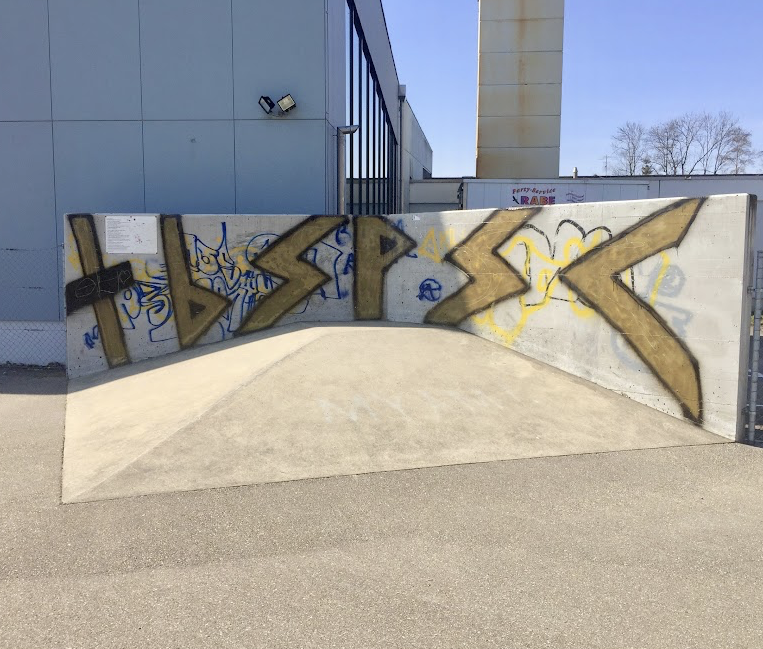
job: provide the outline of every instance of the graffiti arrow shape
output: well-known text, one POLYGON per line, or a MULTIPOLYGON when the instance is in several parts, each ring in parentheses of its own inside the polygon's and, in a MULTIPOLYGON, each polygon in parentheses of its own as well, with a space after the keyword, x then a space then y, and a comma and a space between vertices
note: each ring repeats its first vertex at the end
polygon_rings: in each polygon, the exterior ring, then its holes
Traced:
POLYGON ((701 423, 703 411, 701 383, 698 362, 685 344, 657 312, 622 282, 619 274, 648 258, 667 249, 679 246, 695 219, 705 199, 686 199, 648 216, 608 241, 586 253, 560 272, 560 280, 576 292, 614 328, 618 331, 664 386, 680 403, 684 416, 696 423, 701 423))
POLYGON ((170 292, 180 346, 184 349, 194 345, 203 334, 209 330, 230 305, 230 300, 212 290, 194 285, 191 277, 189 255, 185 240, 181 215, 162 215, 161 220, 162 237, 170 292))
POLYGON ((454 265, 466 273, 469 281, 466 285, 431 309, 425 316, 425 323, 455 326, 468 317, 504 300, 524 293, 531 287, 526 279, 505 259, 498 253, 498 249, 512 237, 517 230, 538 213, 539 208, 495 211, 486 221, 469 235, 462 243, 458 244, 445 255, 444 260, 454 265))
POLYGON ((236 334, 250 333, 271 327, 290 310, 320 287, 330 281, 331 277, 318 267, 302 258, 303 254, 333 230, 348 223, 348 218, 341 216, 312 216, 285 233, 250 262, 254 266, 283 280, 281 285, 261 299, 236 332, 236 334))

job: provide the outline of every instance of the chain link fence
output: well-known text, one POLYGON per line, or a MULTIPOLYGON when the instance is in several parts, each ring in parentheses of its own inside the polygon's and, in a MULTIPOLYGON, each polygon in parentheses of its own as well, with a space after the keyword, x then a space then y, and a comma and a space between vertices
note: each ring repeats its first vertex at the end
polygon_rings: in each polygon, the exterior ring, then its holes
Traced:
POLYGON ((0 248, 0 365, 48 366, 65 364, 66 352, 66 340, 60 289, 62 250, 61 245, 45 248, 26 249, 18 248, 0 248))

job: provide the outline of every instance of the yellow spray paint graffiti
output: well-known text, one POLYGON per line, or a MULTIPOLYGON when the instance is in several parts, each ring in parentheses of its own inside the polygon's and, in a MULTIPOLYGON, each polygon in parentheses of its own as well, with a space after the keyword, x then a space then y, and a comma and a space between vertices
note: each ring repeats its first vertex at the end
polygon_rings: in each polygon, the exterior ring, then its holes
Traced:
MULTIPOLYGON (((498 252, 507 260, 517 251, 525 257, 521 273, 531 286, 531 291, 518 297, 519 315, 514 325, 508 328, 500 325, 495 319, 495 305, 469 318, 476 325, 487 328, 492 334, 506 344, 511 345, 521 334, 531 317, 549 306, 553 300, 566 302, 575 316, 586 319, 594 317, 597 312, 589 306, 570 288, 561 284, 558 273, 577 259, 612 237, 611 232, 605 228, 598 228, 588 233, 577 231, 573 236, 557 241, 552 250, 545 249, 541 239, 532 237, 534 228, 526 226, 510 239, 505 247, 498 252), (561 255, 555 253, 561 249, 561 255), (540 270, 532 270, 540 266, 540 270)), ((441 264, 447 252, 453 247, 458 239, 454 227, 439 231, 430 227, 416 253, 441 264)), ((660 254, 660 267, 655 281, 649 290, 648 303, 653 307, 656 303, 659 291, 670 267, 670 258, 663 250, 660 254)), ((630 267, 620 275, 626 285, 635 286, 635 272, 630 267)))
POLYGON ((417 251, 419 256, 431 259, 436 263, 442 263, 444 256, 455 244, 457 240, 455 231, 452 227, 437 233, 433 227, 429 229, 417 251))

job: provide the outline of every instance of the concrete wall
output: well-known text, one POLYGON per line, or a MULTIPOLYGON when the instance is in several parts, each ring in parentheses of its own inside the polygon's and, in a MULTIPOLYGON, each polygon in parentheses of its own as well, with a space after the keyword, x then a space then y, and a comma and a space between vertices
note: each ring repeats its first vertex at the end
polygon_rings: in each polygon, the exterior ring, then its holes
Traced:
POLYGON ((740 436, 745 399, 750 305, 747 292, 751 271, 750 235, 754 226, 754 200, 745 194, 704 199, 635 201, 528 208, 412 214, 397 217, 281 216, 72 216, 65 222, 68 372, 77 376, 296 321, 384 320, 460 327, 729 438, 740 436))
POLYGON ((479 48, 476 175, 480 178, 501 178, 523 176, 557 177, 559 169, 564 10, 564 0, 479 0, 479 48))

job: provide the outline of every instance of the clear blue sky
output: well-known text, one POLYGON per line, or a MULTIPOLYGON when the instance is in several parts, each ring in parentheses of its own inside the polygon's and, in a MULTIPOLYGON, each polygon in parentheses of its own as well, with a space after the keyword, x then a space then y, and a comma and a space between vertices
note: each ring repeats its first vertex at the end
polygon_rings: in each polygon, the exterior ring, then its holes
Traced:
MULTIPOLYGON (((604 174, 603 155, 610 153, 610 137, 619 125, 629 120, 651 124, 690 111, 729 111, 739 117, 741 125, 752 132, 754 147, 763 150, 763 0, 641 0, 635 3, 618 0, 566 0, 560 174, 569 175, 576 164, 582 175, 604 174)), ((477 37, 478 0, 382 0, 401 84, 407 84, 408 98, 434 150, 434 176, 473 175, 476 137, 477 37)))

